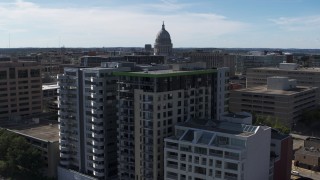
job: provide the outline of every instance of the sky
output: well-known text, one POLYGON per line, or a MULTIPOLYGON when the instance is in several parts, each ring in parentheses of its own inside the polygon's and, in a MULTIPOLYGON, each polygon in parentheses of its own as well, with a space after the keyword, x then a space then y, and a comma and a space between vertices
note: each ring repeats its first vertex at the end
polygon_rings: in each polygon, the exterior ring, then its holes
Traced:
POLYGON ((0 48, 39 47, 144 47, 144 44, 154 44, 155 38, 161 27, 163 20, 167 31, 171 34, 173 47, 193 47, 232 48, 307 48, 320 49, 320 0, 0 0, 0 48))

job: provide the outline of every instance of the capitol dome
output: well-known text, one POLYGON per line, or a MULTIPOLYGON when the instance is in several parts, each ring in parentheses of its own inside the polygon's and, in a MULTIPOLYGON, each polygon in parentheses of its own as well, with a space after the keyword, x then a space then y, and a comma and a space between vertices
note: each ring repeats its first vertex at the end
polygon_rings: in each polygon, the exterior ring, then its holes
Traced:
POLYGON ((170 35, 168 31, 166 31, 164 23, 163 22, 162 28, 157 35, 154 46, 154 54, 157 55, 165 55, 163 56, 171 55, 172 53, 172 44, 170 35))

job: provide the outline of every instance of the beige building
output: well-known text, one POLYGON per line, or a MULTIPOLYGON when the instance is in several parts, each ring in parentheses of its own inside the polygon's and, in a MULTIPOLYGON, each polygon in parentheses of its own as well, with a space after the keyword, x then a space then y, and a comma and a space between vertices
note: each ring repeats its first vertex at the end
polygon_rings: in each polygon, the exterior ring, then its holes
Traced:
POLYGON ((118 84, 119 115, 118 146, 119 180, 129 180, 133 179, 140 180, 160 180, 165 179, 164 176, 163 150, 164 146, 163 140, 165 137, 172 136, 174 132, 174 125, 192 118, 211 118, 218 119, 227 110, 226 97, 228 93, 228 68, 222 68, 220 69, 196 70, 192 71, 170 70, 162 70, 138 72, 121 72, 113 73, 119 77, 118 84))
POLYGON ((185 53, 184 56, 190 57, 190 61, 193 62, 205 62, 207 68, 214 68, 229 67, 230 71, 230 77, 234 76, 235 75, 236 55, 232 55, 228 54, 218 51, 211 52, 195 51, 197 52, 185 53))
POLYGON ((16 62, 11 61, 9 62, 0 62, 0 119, 5 118, 17 118, 28 115, 40 113, 42 112, 42 97, 41 74, 41 66, 36 62, 22 62, 24 61, 16 62))
POLYGON ((302 112, 315 108, 316 102, 316 91, 319 89, 316 87, 296 86, 296 81, 291 79, 290 80, 286 77, 272 77, 268 79, 268 86, 257 86, 244 89, 235 90, 230 92, 230 102, 229 106, 231 112, 239 112, 243 111, 250 112, 260 115, 275 117, 290 127, 298 120, 300 119, 302 112))
POLYGON ((295 152, 295 160, 294 158, 295 164, 296 166, 312 170, 316 171, 320 171, 320 139, 316 138, 310 138, 312 137, 308 138, 304 141, 304 146, 295 152))
POLYGON ((267 83, 267 78, 273 76, 283 76, 288 77, 292 79, 296 79, 297 81, 297 85, 302 86, 309 86, 320 87, 320 68, 299 68, 297 64, 291 63, 282 63, 277 67, 264 67, 248 69, 246 77, 247 77, 247 87, 250 87, 262 85, 266 85, 267 83))

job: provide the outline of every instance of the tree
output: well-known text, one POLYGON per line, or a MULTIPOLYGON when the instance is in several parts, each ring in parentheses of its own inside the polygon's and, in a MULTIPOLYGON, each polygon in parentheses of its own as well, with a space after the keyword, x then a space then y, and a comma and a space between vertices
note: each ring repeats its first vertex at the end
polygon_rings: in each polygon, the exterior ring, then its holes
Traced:
POLYGON ((26 140, 26 139, 9 131, 0 128, 0 175, 5 176, 11 177, 15 177, 15 179, 28 179, 28 177, 35 179, 42 176, 41 171, 43 167, 44 162, 40 152, 30 144, 26 140))
POLYGON ((278 118, 273 117, 269 116, 255 115, 254 120, 254 125, 264 125, 269 126, 285 134, 289 134, 290 133, 290 129, 278 120, 278 118))

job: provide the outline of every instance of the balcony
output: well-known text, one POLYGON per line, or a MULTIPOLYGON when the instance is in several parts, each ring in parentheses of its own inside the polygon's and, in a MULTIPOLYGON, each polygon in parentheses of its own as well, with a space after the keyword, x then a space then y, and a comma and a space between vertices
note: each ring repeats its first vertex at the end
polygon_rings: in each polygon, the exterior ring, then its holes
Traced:
POLYGON ((93 138, 104 138, 104 134, 98 134, 93 132, 92 135, 93 138))
POLYGON ((93 148, 93 153, 96 154, 103 154, 104 152, 104 150, 102 149, 97 149, 93 148))
POLYGON ((96 169, 104 169, 104 165, 100 164, 93 163, 93 168, 96 169))
POLYGON ((170 168, 174 169, 178 169, 178 165, 171 164, 167 164, 167 167, 170 168))
POLYGON ((104 161, 104 157, 93 156, 93 160, 96 161, 104 161))
POLYGON ((99 91, 103 90, 103 86, 92 85, 90 88, 91 88, 91 90, 99 91))
POLYGON ((58 114, 58 115, 62 116, 66 116, 70 114, 69 113, 64 111, 60 111, 59 109, 58 114))
POLYGON ((176 155, 168 155, 167 158, 171 159, 178 160, 178 156, 176 155))
POLYGON ((102 80, 104 79, 92 78, 91 77, 91 82, 98 83, 102 82, 101 83, 104 81, 102 80))
POLYGON ((165 179, 172 180, 178 180, 178 176, 169 174, 167 174, 167 178, 165 179))
POLYGON ((103 102, 95 101, 91 101, 91 105, 94 107, 103 106, 103 102))
POLYGON ((64 138, 62 139, 61 137, 60 142, 60 144, 68 144, 68 140, 64 138))
POLYGON ((225 155, 223 156, 227 159, 235 160, 239 160, 239 156, 225 155))
POLYGON ((93 171, 93 175, 97 177, 103 177, 104 175, 104 173, 102 172, 93 171))
POLYGON ((104 142, 97 141, 93 139, 92 142, 93 145, 102 146, 103 146, 104 142))
POLYGON ((104 130, 104 127, 100 125, 92 125, 92 129, 95 130, 99 131, 104 130))
POLYGON ((65 159, 70 158, 70 155, 67 153, 60 153, 60 158, 64 158, 65 159))
POLYGON ((178 150, 178 145, 169 145, 168 143, 164 146, 169 149, 174 149, 178 150))
POLYGON ((92 122, 95 123, 103 123, 103 119, 94 117, 92 117, 92 122))
POLYGON ((129 92, 130 90, 129 89, 125 89, 123 86, 119 91, 120 92, 129 92))
POLYGON ((65 109, 70 107, 70 105, 68 105, 60 103, 59 105, 58 103, 58 107, 61 108, 65 109))
POLYGON ((61 136, 65 136, 67 133, 65 131, 61 131, 61 128, 59 134, 61 136))
POLYGON ((91 97, 94 98, 98 98, 104 96, 102 94, 96 93, 91 93, 91 97))
POLYGON ((91 113, 92 111, 92 114, 99 115, 97 114, 102 114, 104 112, 102 110, 98 109, 92 109, 91 113))

